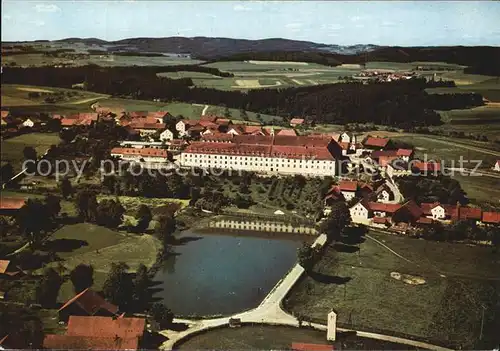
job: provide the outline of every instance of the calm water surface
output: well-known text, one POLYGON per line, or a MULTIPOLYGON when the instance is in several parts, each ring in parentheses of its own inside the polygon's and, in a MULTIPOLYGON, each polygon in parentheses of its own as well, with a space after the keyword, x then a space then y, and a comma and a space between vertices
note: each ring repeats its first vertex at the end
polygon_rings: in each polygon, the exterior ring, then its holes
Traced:
POLYGON ((232 314, 257 306, 268 293, 296 262, 297 250, 305 240, 311 240, 310 236, 294 234, 281 234, 277 237, 266 233, 261 233, 257 236, 230 234, 222 230, 218 233, 195 232, 188 230, 178 236, 185 243, 173 247, 176 255, 171 256, 157 273, 155 280, 163 282, 157 287, 164 289, 155 295, 163 299, 164 303, 178 316, 197 315, 232 314))

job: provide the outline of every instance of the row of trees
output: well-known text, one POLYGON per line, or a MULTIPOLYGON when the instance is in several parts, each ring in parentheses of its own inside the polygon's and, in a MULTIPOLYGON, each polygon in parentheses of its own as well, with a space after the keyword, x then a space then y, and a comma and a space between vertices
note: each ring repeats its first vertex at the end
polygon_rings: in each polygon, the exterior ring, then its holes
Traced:
POLYGON ((416 234, 419 236, 429 240, 440 241, 459 241, 463 240, 484 241, 491 241, 496 252, 500 249, 500 228, 497 226, 482 227, 477 225, 475 221, 471 220, 462 220, 454 223, 452 225, 446 226, 439 222, 435 222, 431 225, 424 227, 416 234))

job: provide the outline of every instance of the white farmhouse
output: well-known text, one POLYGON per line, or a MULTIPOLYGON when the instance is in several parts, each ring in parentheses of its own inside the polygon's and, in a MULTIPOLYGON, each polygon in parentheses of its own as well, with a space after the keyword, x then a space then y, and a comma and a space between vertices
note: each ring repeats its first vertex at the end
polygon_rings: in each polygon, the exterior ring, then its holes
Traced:
POLYGON ((497 160, 497 161, 494 167, 493 168, 495 171, 500 172, 500 160, 497 160))
POLYGON ((25 127, 32 128, 35 124, 32 120, 28 118, 29 119, 27 119, 22 123, 23 127, 25 127))
POLYGON ((165 129, 160 135, 160 140, 163 141, 169 141, 174 139, 174 137, 173 132, 168 129, 165 129))
POLYGON ((370 212, 367 202, 361 201, 356 204, 350 208, 350 212, 352 220, 355 222, 359 222, 359 220, 368 220, 370 212))

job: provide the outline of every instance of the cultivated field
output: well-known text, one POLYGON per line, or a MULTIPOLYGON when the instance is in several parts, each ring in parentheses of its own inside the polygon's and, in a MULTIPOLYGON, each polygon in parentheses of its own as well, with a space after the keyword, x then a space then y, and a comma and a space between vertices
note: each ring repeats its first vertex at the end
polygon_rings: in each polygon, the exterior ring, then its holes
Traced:
POLYGON ((293 313, 302 315, 309 319, 325 323, 327 314, 334 307, 341 325, 359 330, 378 331, 392 335, 407 335, 451 346, 471 349, 480 347, 479 336, 481 327, 482 307, 485 307, 484 318, 483 341, 497 337, 495 326, 495 304, 499 297, 498 292, 500 261, 491 248, 471 247, 462 244, 440 243, 371 232, 369 237, 357 247, 340 243, 328 248, 323 258, 316 265, 311 275, 304 278, 291 292, 285 304, 286 309, 293 313), (396 279, 398 274, 425 284, 415 285, 396 279))
POLYGON ((485 98, 493 102, 500 102, 500 79, 496 77, 466 74, 460 71, 456 72, 447 72, 443 74, 443 79, 450 79, 456 81, 457 87, 449 88, 444 87, 440 88, 431 88, 426 90, 427 92, 432 93, 479 93, 485 98))
POLYGON ((486 135, 491 140, 500 139, 500 105, 494 104, 487 104, 489 105, 463 110, 439 111, 442 119, 446 124, 433 129, 442 129, 445 131, 453 131, 462 132, 466 135, 471 133, 477 135, 486 135))
POLYGON ((21 166, 24 160, 23 150, 25 146, 30 146, 34 147, 38 155, 42 155, 50 146, 59 144, 60 139, 57 133, 32 133, 28 134, 25 134, 1 141, 1 160, 10 162, 14 168, 14 171, 21 171, 21 166))
POLYGON ((166 56, 160 57, 130 56, 108 55, 92 55, 88 58, 81 58, 75 59, 60 57, 49 57, 39 53, 32 54, 2 56, 2 64, 8 66, 14 63, 19 67, 57 65, 61 64, 75 66, 82 66, 90 64, 94 64, 105 67, 122 66, 165 66, 191 64, 200 64, 202 61, 185 58, 170 57, 166 56))
POLYGON ((187 118, 199 118, 203 109, 203 105, 195 105, 187 103, 166 103, 143 100, 123 99, 115 98, 112 98, 99 101, 99 105, 104 108, 108 108, 117 110, 134 111, 148 111, 152 112, 157 111, 169 111, 173 116, 181 115, 187 118))

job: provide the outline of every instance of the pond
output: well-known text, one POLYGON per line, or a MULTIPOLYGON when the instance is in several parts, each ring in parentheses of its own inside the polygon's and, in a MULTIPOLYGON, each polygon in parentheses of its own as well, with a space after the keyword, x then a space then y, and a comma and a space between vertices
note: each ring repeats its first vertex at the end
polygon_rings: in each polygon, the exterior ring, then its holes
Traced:
POLYGON ((162 283, 156 287, 163 289, 154 296, 160 298, 178 316, 191 316, 230 315, 245 310, 256 307, 277 283, 296 263, 297 251, 304 241, 312 242, 316 236, 301 234, 232 231, 225 229, 216 230, 212 227, 210 231, 185 231, 177 237, 182 244, 174 246, 175 253, 166 260, 155 276, 155 280, 162 283))

